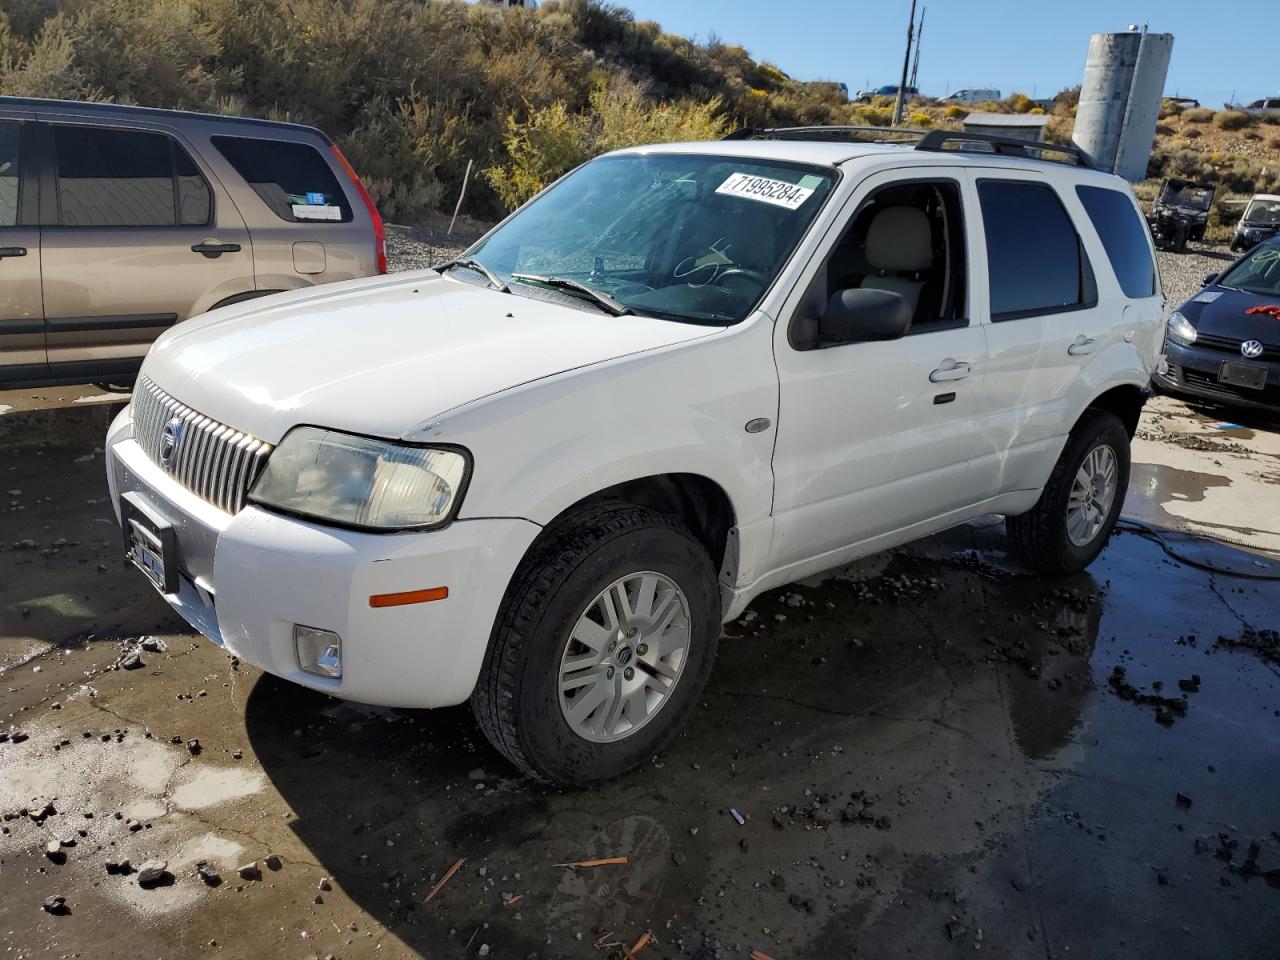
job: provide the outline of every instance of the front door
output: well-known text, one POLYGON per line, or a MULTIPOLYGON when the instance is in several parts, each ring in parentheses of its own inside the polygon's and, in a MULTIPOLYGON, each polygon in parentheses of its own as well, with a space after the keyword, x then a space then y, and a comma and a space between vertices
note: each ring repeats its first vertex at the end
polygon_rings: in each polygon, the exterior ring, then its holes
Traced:
POLYGON ((852 199, 826 257, 805 289, 804 299, 790 323, 780 321, 774 349, 780 378, 780 411, 774 461, 775 484, 773 569, 819 568, 875 546, 899 533, 917 530, 980 499, 967 472, 977 433, 975 422, 986 362, 985 332, 969 310, 969 269, 975 240, 968 222, 972 189, 960 176, 940 176, 935 168, 873 176, 862 184, 852 199), (852 287, 889 290, 906 297, 914 310, 910 332, 899 340, 825 345, 817 338, 815 320, 834 291, 852 287))
POLYGON ((33 124, 15 119, 0 119, 0 382, 43 379, 48 373, 41 291, 41 239, 35 216, 37 205, 37 182, 29 173, 30 134, 33 124))
POLYGON ((43 258, 44 294, 49 360, 54 367, 70 363, 91 373, 140 359, 162 330, 226 297, 254 290, 252 251, 248 232, 237 210, 218 196, 208 175, 176 139, 161 131, 51 122, 42 126, 48 133, 50 200, 44 204, 43 258))

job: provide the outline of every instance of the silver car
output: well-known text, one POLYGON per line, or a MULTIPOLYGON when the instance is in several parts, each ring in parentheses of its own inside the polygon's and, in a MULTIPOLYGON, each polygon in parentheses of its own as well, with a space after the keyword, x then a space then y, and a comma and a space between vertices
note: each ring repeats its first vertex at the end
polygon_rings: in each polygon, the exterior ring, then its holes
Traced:
POLYGON ((337 147, 320 130, 295 124, 106 104, 0 97, 0 384, 130 382, 151 342, 166 328, 215 307, 299 287, 366 276, 386 270, 382 221, 369 195, 337 147))

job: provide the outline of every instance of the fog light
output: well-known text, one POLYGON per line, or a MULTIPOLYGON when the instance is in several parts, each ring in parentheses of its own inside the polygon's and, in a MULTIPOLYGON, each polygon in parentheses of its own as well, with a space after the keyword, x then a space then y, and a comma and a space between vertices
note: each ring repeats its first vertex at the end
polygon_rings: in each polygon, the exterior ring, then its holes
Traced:
POLYGON ((340 678, 342 674, 341 663, 341 638, 334 632, 294 624, 294 636, 296 655, 300 668, 305 672, 328 678, 340 678))
POLYGON ((1157 373, 1162 376, 1169 376, 1169 364, 1166 355, 1161 355, 1158 362, 1157 373))

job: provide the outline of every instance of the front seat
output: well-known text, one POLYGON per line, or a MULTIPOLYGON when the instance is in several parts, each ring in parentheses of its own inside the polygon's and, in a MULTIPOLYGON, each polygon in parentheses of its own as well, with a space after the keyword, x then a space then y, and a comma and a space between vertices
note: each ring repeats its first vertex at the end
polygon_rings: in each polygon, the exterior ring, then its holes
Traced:
POLYGON ((903 295, 911 308, 913 317, 917 317, 922 293, 927 281, 924 272, 932 266, 933 258, 931 227, 928 217, 921 209, 911 206, 891 206, 878 211, 868 227, 865 249, 866 261, 874 272, 866 276, 860 284, 860 288, 885 290, 903 295))

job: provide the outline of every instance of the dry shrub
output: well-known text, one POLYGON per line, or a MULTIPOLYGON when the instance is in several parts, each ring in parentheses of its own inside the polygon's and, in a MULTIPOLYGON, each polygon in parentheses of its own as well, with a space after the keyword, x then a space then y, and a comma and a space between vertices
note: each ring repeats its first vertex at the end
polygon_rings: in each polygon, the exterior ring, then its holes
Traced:
POLYGON ((1220 112, 1214 116, 1214 125, 1225 131, 1233 131, 1245 129, 1254 126, 1256 122, 1256 117, 1240 111, 1228 111, 1220 112))
POLYGON ((1182 119, 1188 123, 1197 124, 1206 124, 1212 122, 1214 118, 1214 112, 1206 108, 1193 108, 1181 112, 1182 119))

